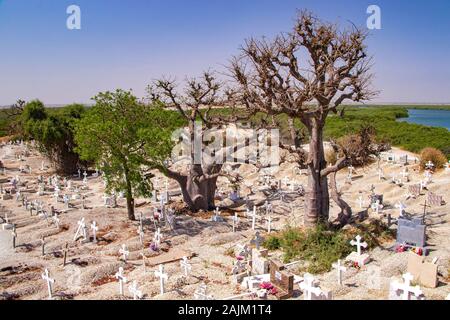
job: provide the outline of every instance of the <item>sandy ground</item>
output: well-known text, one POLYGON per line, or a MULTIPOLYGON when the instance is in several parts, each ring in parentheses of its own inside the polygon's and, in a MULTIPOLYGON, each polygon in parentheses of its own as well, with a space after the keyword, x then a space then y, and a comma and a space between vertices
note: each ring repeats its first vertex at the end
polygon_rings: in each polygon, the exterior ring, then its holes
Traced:
MULTIPOLYGON (((55 280, 54 295, 55 299, 131 299, 128 284, 136 280, 146 299, 193 299, 194 293, 202 282, 208 283, 208 291, 218 299, 244 292, 231 281, 231 269, 235 259, 232 253, 237 244, 249 243, 255 234, 251 229, 251 221, 245 217, 244 206, 238 207, 240 220, 237 232, 233 233, 230 218, 231 212, 221 211, 225 221, 220 223, 212 222, 210 212, 195 217, 183 214, 177 215, 175 231, 166 226, 161 226, 163 241, 159 253, 148 249, 156 229, 151 218, 153 206, 149 199, 137 199, 137 212, 143 212, 144 219, 146 268, 140 255, 142 249, 137 232, 138 222, 131 222, 127 218, 124 198, 119 200, 117 208, 106 208, 103 204, 103 178, 89 177, 88 190, 82 191, 87 195, 86 210, 81 209, 81 200, 73 200, 68 211, 63 203, 56 204, 51 191, 47 190, 44 196, 37 196, 37 176, 42 175, 46 178, 54 173, 49 169, 41 171, 42 156, 35 151, 21 161, 14 159, 14 154, 23 153, 25 146, 5 146, 0 149, 0 157, 7 169, 5 177, 0 174, 0 180, 9 179, 17 175, 27 184, 25 193, 30 201, 36 199, 44 202, 46 210, 52 204, 60 213, 60 228, 50 221, 29 213, 16 199, 0 201, 0 218, 8 212, 10 222, 17 225, 17 248, 12 250, 11 231, 0 231, 0 299, 47 299, 47 286, 40 276, 46 267, 55 280), (195 255, 190 259, 193 272, 186 278, 178 260, 164 265, 169 278, 165 286, 166 293, 161 296, 159 279, 153 274, 157 269, 153 262, 174 256, 180 257, 179 250, 195 255), (83 216, 88 226, 94 220, 99 227, 97 244, 72 241, 78 222, 83 216), (123 266, 128 282, 125 286, 125 298, 119 295, 119 285, 113 275, 123 266), (122 262, 118 250, 125 243, 130 253, 127 263, 122 262), (63 267, 62 249, 67 242, 69 246, 67 265, 63 267), (20 165, 31 165, 32 174, 18 173, 20 165), (41 236, 45 236, 45 256, 41 254, 41 236)), ((388 249, 395 243, 388 243, 370 252, 373 261, 360 270, 352 269, 344 274, 344 286, 337 286, 334 272, 318 275, 322 287, 332 290, 334 299, 387 299, 390 277, 397 277, 406 272, 407 253, 396 253, 388 249), (381 275, 378 288, 367 286, 367 279, 375 267, 381 275)), ((444 206, 431 208, 427 218, 427 236, 431 251, 429 259, 439 257, 439 287, 434 289, 422 288, 427 299, 444 299, 450 291, 447 283, 450 252, 449 240, 450 232, 449 210, 450 194, 450 174, 442 171, 435 174, 429 188, 432 192, 443 195, 447 202, 444 206)), ((338 174, 338 184, 345 200, 357 211, 360 191, 367 200, 372 184, 377 194, 383 194, 386 205, 384 213, 391 213, 393 217, 398 217, 398 210, 393 206, 400 200, 404 200, 408 184, 419 182, 424 177, 413 162, 408 166, 411 182, 402 187, 378 179, 376 163, 364 168, 357 168, 351 184, 346 183, 347 169, 338 174)), ((303 217, 303 197, 295 193, 289 193, 284 201, 272 200, 274 210, 272 230, 281 230, 287 225, 301 225, 303 217)), ((249 199, 257 204, 265 202, 267 194, 259 190, 257 180, 260 175, 252 165, 241 165, 239 171, 245 179, 244 184, 254 189, 249 199)), ((306 185, 307 175, 296 172, 293 164, 284 163, 274 175, 278 179, 288 178, 296 183, 306 185)), ((419 215, 422 211, 421 205, 427 196, 423 195, 418 198, 405 201, 408 213, 419 215)), ((393 174, 399 175, 402 168, 400 164, 391 164, 383 161, 382 166, 388 179, 393 174)), ((266 235, 266 222, 257 221, 257 228, 262 234, 266 235)), ((219 187, 225 192, 230 191, 226 180, 219 179, 219 187)), ((74 175, 72 184, 81 188, 83 182, 74 175)), ((336 217, 339 209, 332 203, 331 214, 336 217)), ((177 189, 176 182, 170 181, 169 191, 177 189)), ((270 252, 271 257, 279 257, 281 252, 270 252)), ((217 203, 223 205, 232 203, 229 199, 217 203)), ((406 154, 403 150, 393 149, 396 154, 406 154)), ((176 197, 171 200, 178 204, 181 199, 176 197)), ((296 274, 297 270, 294 265, 290 270, 296 274)), ((241 195, 249 191, 243 188, 241 195)), ((298 295, 293 299, 303 299, 298 295)))

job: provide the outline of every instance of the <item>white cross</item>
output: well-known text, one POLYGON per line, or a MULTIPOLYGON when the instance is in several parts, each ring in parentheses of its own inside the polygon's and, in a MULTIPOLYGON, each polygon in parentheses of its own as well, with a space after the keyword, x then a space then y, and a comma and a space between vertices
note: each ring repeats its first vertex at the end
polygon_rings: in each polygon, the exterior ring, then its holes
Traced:
POLYGON ((119 270, 119 272, 115 274, 115 278, 118 279, 119 283, 119 291, 120 295, 123 295, 123 286, 127 281, 126 277, 124 277, 123 272, 124 271, 122 267, 120 267, 119 270))
POLYGON ((407 207, 402 203, 400 202, 396 204, 395 207, 399 209, 399 215, 400 217, 403 216, 404 209, 407 207))
POLYGON ((207 294, 207 285, 204 283, 202 283, 198 289, 194 292, 194 298, 197 300, 213 300, 213 296, 207 294))
POLYGON ((304 292, 304 300, 311 300, 313 292, 316 296, 318 296, 322 293, 321 289, 313 285, 315 280, 314 276, 308 273, 305 273, 303 279, 304 277, 304 281, 299 285, 300 289, 304 292))
POLYGON ((93 240, 94 238, 93 242, 96 243, 97 243, 96 232, 98 231, 98 227, 95 221, 93 221, 90 227, 91 227, 91 228, 93 232, 93 240))
POLYGON ((137 230, 138 236, 139 234, 140 243, 143 244, 144 231, 142 227, 142 225, 140 225, 137 230))
POLYGON ((78 227, 74 237, 73 241, 77 241, 76 240, 85 226, 85 219, 84 217, 79 221, 78 222, 78 227))
POLYGON ((59 228, 59 224, 60 220, 58 217, 56 213, 55 213, 53 217, 53 220, 57 228, 59 228))
POLYGON ((364 204, 364 200, 362 195, 359 195, 359 199, 358 197, 359 201, 359 208, 362 209, 364 204))
POLYGON ((271 227, 272 217, 269 215, 267 218, 267 225, 268 231, 266 232, 271 233, 271 227))
POLYGON ((251 215, 247 209, 247 216, 253 217, 252 218, 252 230, 255 230, 255 226, 256 218, 258 218, 259 220, 259 218, 256 213, 256 206, 253 207, 253 212, 251 215))
POLYGON ((164 282, 168 280, 168 276, 165 272, 164 274, 164 265, 160 264, 159 267, 159 271, 155 271, 155 276, 160 278, 160 291, 161 295, 164 294, 164 282))
POLYGON ((184 256, 180 262, 180 266, 184 269, 184 273, 186 277, 187 277, 192 268, 192 267, 188 260, 186 256, 184 256))
POLYGON ((378 171, 378 175, 380 182, 382 179, 383 177, 384 179, 384 173, 383 169, 379 168, 378 171))
POLYGON ((47 282, 47 286, 48 290, 49 299, 52 299, 52 284, 55 283, 55 280, 51 278, 50 279, 50 275, 48 269, 45 269, 44 273, 41 275, 43 280, 45 280, 47 282))
POLYGON ((232 222, 233 232, 235 232, 235 229, 237 225, 239 222, 239 218, 237 214, 237 212, 235 212, 235 214, 232 218, 232 222))
POLYGON ((340 258, 337 262, 332 264, 332 267, 337 270, 338 282, 339 285, 342 285, 342 272, 348 271, 347 270, 347 268, 343 266, 341 266, 341 261, 340 258))
POLYGON ((361 255, 361 247, 365 248, 369 245, 365 242, 361 242, 362 239, 360 235, 357 235, 355 239, 356 239, 356 241, 352 240, 350 242, 351 245, 357 247, 357 251, 358 255, 361 255))
POLYGON ((218 207, 216 207, 216 209, 214 211, 214 216, 212 220, 215 222, 219 222, 221 220, 220 217, 221 213, 218 207))
POLYGON ((434 163, 430 161, 428 161, 425 166, 426 166, 427 169, 432 169, 434 167, 434 163))
POLYGON ((401 284, 398 280, 394 281, 393 286, 395 290, 402 290, 403 292, 402 296, 402 300, 410 300, 410 293, 412 293, 417 297, 419 297, 422 293, 419 286, 412 287, 410 284, 411 282, 414 278, 412 274, 408 273, 407 273, 402 276, 405 282, 401 284))
POLYGON ((127 258, 130 252, 127 249, 125 244, 123 244, 121 250, 120 248, 119 252, 122 256, 123 259, 125 263, 127 262, 127 258))
POLYGON ((135 279, 130 287, 129 285, 129 292, 133 295, 133 299, 136 300, 138 300, 142 298, 142 291, 138 289, 137 281, 135 279))
POLYGON ((157 228, 157 230, 154 235, 154 242, 159 246, 161 242, 162 237, 162 233, 160 232, 160 228, 157 228))

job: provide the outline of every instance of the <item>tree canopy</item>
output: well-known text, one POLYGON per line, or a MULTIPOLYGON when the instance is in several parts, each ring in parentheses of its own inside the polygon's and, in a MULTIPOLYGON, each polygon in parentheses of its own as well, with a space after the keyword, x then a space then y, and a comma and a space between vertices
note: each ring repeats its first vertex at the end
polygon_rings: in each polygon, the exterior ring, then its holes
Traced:
POLYGON ((152 169, 162 167, 165 161, 170 156, 174 143, 171 139, 172 132, 184 123, 177 113, 163 110, 159 104, 146 105, 138 100, 131 92, 118 89, 114 92, 108 92, 100 93, 93 98, 95 104, 76 125, 76 132, 75 139, 78 145, 77 149, 82 159, 94 161, 98 169, 102 170, 107 183, 107 191, 125 191, 129 218, 134 221, 134 197, 139 196, 150 196, 152 191, 151 183, 145 173, 152 169))

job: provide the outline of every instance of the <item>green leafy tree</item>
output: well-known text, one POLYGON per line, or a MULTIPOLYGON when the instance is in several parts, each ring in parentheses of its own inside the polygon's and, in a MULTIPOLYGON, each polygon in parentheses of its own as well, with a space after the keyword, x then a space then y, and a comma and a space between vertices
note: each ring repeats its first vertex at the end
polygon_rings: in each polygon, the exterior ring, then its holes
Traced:
POLYGON ((107 184, 107 191, 125 191, 129 219, 135 220, 134 207, 135 196, 151 196, 152 186, 146 174, 150 170, 163 166, 164 161, 169 157, 173 146, 171 139, 171 134, 173 130, 181 125, 181 121, 176 113, 162 110, 157 104, 149 106, 142 103, 133 95, 131 91, 117 90, 113 92, 100 93, 93 99, 96 103, 77 124, 75 139, 78 145, 77 149, 82 159, 94 161, 98 168, 103 171, 107 184))
POLYGON ((34 139, 37 144, 39 151, 48 157, 55 166, 58 172, 69 174, 73 173, 79 164, 80 160, 78 155, 74 150, 75 146, 74 137, 74 123, 85 111, 85 106, 78 104, 74 104, 58 109, 47 109, 42 102, 37 99, 26 104, 20 117, 20 121, 24 137, 28 139, 34 139))

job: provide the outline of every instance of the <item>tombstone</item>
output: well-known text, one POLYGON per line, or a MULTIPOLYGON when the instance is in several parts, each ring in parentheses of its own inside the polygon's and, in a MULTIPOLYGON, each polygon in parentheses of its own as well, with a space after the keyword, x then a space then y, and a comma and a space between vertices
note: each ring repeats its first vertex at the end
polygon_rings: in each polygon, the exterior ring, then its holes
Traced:
POLYGON ((429 192, 428 195, 428 203, 432 206, 441 206, 445 203, 442 196, 434 194, 435 193, 429 192))
POLYGON ((180 265, 181 267, 184 271, 184 275, 187 277, 192 268, 191 264, 189 262, 187 257, 185 255, 180 262, 180 265))
POLYGON ((360 241, 362 240, 361 236, 357 235, 355 239, 356 240, 351 240, 350 243, 352 246, 356 246, 357 250, 356 252, 352 252, 345 260, 350 261, 357 264, 360 268, 366 264, 370 261, 370 258, 368 254, 362 254, 361 248, 367 248, 367 244, 368 243, 360 241))
POLYGON ((267 274, 269 271, 269 262, 267 258, 268 256, 268 251, 267 249, 261 250, 256 249, 252 249, 252 262, 251 260, 252 274, 254 275, 258 275, 267 274))
POLYGON ((408 261, 407 272, 413 275, 413 280, 417 283, 421 284, 423 286, 430 288, 436 288, 438 284, 438 278, 437 280, 438 270, 438 266, 436 263, 436 259, 431 262, 425 262, 423 256, 420 256, 412 252, 410 252, 408 257, 408 261))
POLYGON ((122 297, 124 293, 123 290, 123 284, 127 282, 127 278, 125 276, 124 278, 123 271, 124 271, 122 267, 120 267, 119 270, 119 272, 115 274, 115 278, 119 281, 119 293, 122 297))
POLYGON ((400 156, 400 160, 399 158, 400 164, 404 165, 408 165, 408 155, 407 155, 400 156))
POLYGON ((123 255, 122 256, 122 260, 126 263, 127 263, 127 259, 129 255, 130 252, 127 249, 126 245, 124 243, 119 251, 119 254, 123 255))
POLYGON ((414 199, 420 196, 421 189, 422 189, 420 184, 416 184, 408 186, 408 196, 413 197, 414 199))
POLYGON ((337 262, 332 264, 332 266, 335 270, 336 268, 337 274, 338 284, 341 285, 342 285, 342 273, 346 271, 347 271, 346 267, 341 265, 341 261, 340 258, 337 262))
POLYGON ((285 270, 284 265, 271 261, 269 262, 270 278, 270 282, 273 284, 277 291, 276 296, 279 299, 289 299, 293 294, 294 289, 293 286, 294 279, 294 275, 285 270))
POLYGON ((404 283, 402 283, 397 280, 391 281, 390 285, 389 298, 391 300, 424 300, 423 294, 419 286, 414 286, 414 287, 410 285, 414 277, 409 273, 407 273, 402 276, 404 280, 404 283))
POLYGON ((165 265, 161 264, 159 266, 159 271, 155 271, 155 277, 158 277, 160 280, 160 294, 163 295, 164 293, 164 285, 166 280, 167 282, 168 278, 168 274, 164 273, 164 266, 165 265))
POLYGON ((232 275, 232 282, 233 284, 237 284, 241 283, 243 279, 247 276, 248 276, 247 265, 246 263, 240 260, 236 260, 231 271, 232 275))
POLYGON ((398 220, 397 241, 396 241, 398 245, 407 245, 424 248, 426 244, 426 226, 423 222, 423 219, 419 218, 415 218, 409 219, 405 217, 400 217, 398 220))
POLYGON ((46 281, 47 282, 47 286, 48 290, 49 299, 52 299, 52 284, 56 283, 55 282, 55 280, 51 278, 50 279, 50 275, 48 269, 45 269, 44 273, 41 275, 42 279, 46 281))

